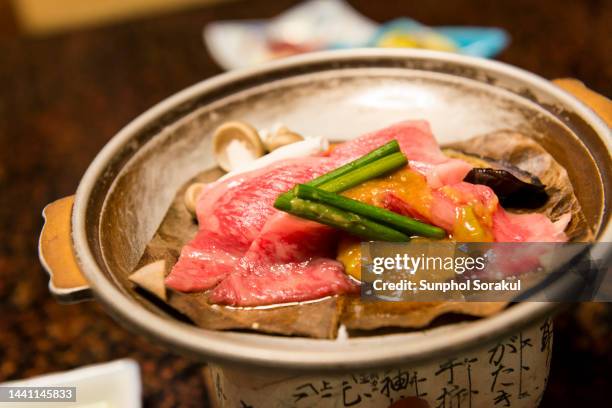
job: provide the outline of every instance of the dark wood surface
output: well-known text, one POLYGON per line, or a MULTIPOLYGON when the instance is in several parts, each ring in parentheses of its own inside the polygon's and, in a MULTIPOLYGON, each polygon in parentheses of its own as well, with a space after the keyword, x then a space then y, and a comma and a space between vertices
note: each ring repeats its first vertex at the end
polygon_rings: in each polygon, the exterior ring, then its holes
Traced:
MULTIPOLYGON (((200 32, 207 22, 230 18, 261 18, 273 16, 294 2, 284 0, 235 2, 174 14, 41 38, 22 37, 15 28, 0 30, 0 287, 0 382, 125 357, 133 357, 141 363, 146 407, 206 406, 200 365, 155 346, 121 328, 94 302, 65 306, 57 304, 48 294, 46 277, 36 257, 37 238, 42 224, 40 213, 45 203, 73 193, 82 174, 100 148, 126 123, 153 104, 191 84, 221 72, 204 48, 200 32)), ((611 1, 475 1, 379 2, 361 0, 352 2, 358 10, 380 22, 406 14, 430 25, 443 24, 495 25, 508 29, 514 41, 499 59, 548 77, 579 77, 592 88, 609 96, 612 92, 612 47, 611 38, 612 10, 611 1)), ((543 407, 606 406, 611 382, 610 324, 612 317, 605 305, 574 305, 557 319, 553 367, 543 407)))

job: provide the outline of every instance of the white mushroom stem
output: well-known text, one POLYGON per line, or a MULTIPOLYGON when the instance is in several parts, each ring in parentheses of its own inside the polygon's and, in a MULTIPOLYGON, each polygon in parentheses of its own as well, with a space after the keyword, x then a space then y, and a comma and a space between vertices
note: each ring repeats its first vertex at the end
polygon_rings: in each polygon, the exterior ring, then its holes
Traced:
POLYGON ((152 294, 165 301, 167 300, 166 288, 164 283, 166 267, 166 264, 164 260, 160 260, 144 266, 131 274, 128 279, 140 287, 152 294))
POLYGON ((251 161, 265 154, 265 148, 257 130, 248 123, 239 121, 232 121, 224 123, 217 128, 213 135, 213 149, 217 162, 222 169, 226 171, 231 171, 238 165, 246 161, 251 161))
POLYGON ((222 176, 218 181, 221 181, 239 174, 261 168, 278 161, 286 159, 305 157, 315 155, 325 151, 329 148, 329 141, 323 137, 316 137, 297 142, 280 147, 270 153, 240 167, 222 176))
POLYGON ((281 147, 286 145, 295 143, 304 140, 304 137, 297 133, 292 131, 285 126, 281 126, 274 131, 270 133, 263 139, 264 145, 267 150, 271 152, 281 147))
POLYGON ((196 214, 196 207, 197 201, 199 197, 206 185, 205 183, 194 183, 189 186, 185 192, 184 197, 184 202, 185 206, 190 213, 194 215, 196 214))

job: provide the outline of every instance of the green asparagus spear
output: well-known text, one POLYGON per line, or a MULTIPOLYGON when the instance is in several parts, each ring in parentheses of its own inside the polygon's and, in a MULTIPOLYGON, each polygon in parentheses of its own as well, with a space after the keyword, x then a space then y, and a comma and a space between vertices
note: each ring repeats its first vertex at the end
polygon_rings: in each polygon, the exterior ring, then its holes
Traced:
POLYGON ((366 217, 377 222, 388 225, 399 231, 412 235, 416 235, 433 238, 442 238, 447 235, 443 229, 424 223, 420 222, 408 217, 374 206, 333 193, 329 192, 307 185, 301 184, 294 188, 293 193, 296 197, 319 202, 366 217))
POLYGON ((328 205, 308 200, 304 200, 296 197, 293 197, 287 200, 276 201, 274 205, 278 209, 287 212, 296 216, 314 221, 342 230, 366 240, 401 242, 409 241, 410 237, 399 231, 356 214, 344 211, 328 205))
POLYGON ((337 177, 322 184, 316 185, 319 189, 330 192, 340 192, 360 184, 366 181, 380 176, 397 169, 407 164, 407 159, 401 152, 397 152, 384 157, 356 169, 343 175, 337 177))
POLYGON ((384 145, 351 162, 340 167, 316 178, 307 183, 308 185, 317 187, 331 180, 364 166, 381 158, 400 151, 400 148, 397 140, 392 140, 384 145))

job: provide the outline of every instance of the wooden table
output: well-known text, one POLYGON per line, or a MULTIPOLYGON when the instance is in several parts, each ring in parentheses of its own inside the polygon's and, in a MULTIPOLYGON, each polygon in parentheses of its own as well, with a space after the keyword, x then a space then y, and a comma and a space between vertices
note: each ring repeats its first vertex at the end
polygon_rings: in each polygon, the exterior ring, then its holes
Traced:
MULTIPOLYGON (((283 0, 226 3, 188 12, 44 38, 24 38, 0 34, 0 244, 0 382, 125 357, 138 359, 143 374, 146 407, 207 406, 200 365, 156 347, 120 327, 94 302, 65 306, 57 304, 47 292, 47 278, 36 258, 37 237, 42 224, 40 213, 46 203, 74 192, 80 178, 90 161, 119 128, 150 106, 186 86, 221 72, 203 47, 201 31, 206 22, 231 18, 263 18, 275 15, 294 2, 283 0)), ((612 94, 611 2, 602 1, 576 2, 539 1, 479 2, 465 0, 416 2, 375 2, 363 0, 352 2, 358 10, 380 22, 405 14, 428 24, 464 24, 501 26, 513 36, 513 44, 500 56, 502 60, 533 71, 545 77, 575 76, 603 94, 612 94)), ((550 384, 542 406, 603 406, 608 397, 611 362, 610 310, 604 306, 574 307, 558 318, 550 384)))

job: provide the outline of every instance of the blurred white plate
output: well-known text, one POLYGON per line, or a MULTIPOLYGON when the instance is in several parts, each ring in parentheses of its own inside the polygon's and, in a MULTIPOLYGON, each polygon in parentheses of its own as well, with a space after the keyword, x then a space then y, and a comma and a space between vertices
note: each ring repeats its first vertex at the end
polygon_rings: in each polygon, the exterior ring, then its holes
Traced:
POLYGON ((333 48, 361 47, 365 45, 377 31, 378 24, 358 12, 344 0, 309 0, 292 7, 272 19, 266 20, 250 20, 220 21, 211 23, 206 26, 203 33, 205 43, 213 59, 222 67, 227 70, 251 67, 286 55, 270 48, 270 41, 304 48, 304 52, 333 48))
MULTIPOLYGON (((1 383, 0 386, 27 387, 76 387, 76 402, 66 402, 72 408, 141 408, 141 380, 139 367, 136 361, 129 359, 123 359, 107 363, 87 366, 68 371, 44 375, 23 380, 1 383)), ((24 408, 28 406, 37 407, 62 407, 62 402, 26 402, 0 403, 0 407, 7 407, 12 406, 24 408)))

